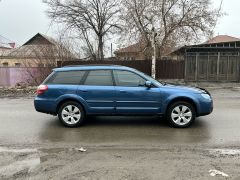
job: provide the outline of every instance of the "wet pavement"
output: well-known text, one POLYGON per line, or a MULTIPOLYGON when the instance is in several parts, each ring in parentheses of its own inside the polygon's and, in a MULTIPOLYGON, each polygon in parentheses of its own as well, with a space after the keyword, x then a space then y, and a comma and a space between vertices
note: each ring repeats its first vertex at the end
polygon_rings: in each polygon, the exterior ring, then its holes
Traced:
POLYGON ((163 118, 155 117, 88 117, 84 126, 72 129, 63 127, 56 117, 50 115, 38 113, 34 110, 32 98, 20 98, 16 99, 0 98, 0 179, 23 179, 31 177, 35 179, 49 178, 56 179, 52 174, 60 174, 62 178, 73 179, 77 179, 81 177, 84 179, 97 179, 101 176, 105 179, 158 179, 162 172, 166 172, 163 179, 180 179, 178 177, 194 179, 207 179, 210 177, 208 171, 217 169, 229 173, 230 178, 238 179, 240 172, 240 116, 240 90, 220 89, 216 90, 210 90, 214 99, 214 111, 211 115, 197 118, 195 122, 190 128, 182 129, 170 128, 163 118), (88 152, 81 152, 77 149, 84 146, 88 152), (84 165, 84 168, 78 173, 78 167, 84 165), (72 169, 68 173, 66 169, 72 169), (179 167, 183 164, 185 168, 179 167))
POLYGON ((133 145, 150 145, 157 146, 163 144, 180 144, 184 143, 197 144, 222 145, 240 145, 240 91, 213 91, 214 103, 214 112, 210 115, 197 118, 195 122, 190 128, 184 129, 180 129, 170 128, 163 118, 155 117, 88 117, 84 126, 73 129, 63 127, 56 117, 49 115, 36 112, 33 106, 33 99, 22 98, 18 99, 0 99, 0 144, 29 144, 31 145, 52 142, 57 143, 79 143, 83 145, 133 145))

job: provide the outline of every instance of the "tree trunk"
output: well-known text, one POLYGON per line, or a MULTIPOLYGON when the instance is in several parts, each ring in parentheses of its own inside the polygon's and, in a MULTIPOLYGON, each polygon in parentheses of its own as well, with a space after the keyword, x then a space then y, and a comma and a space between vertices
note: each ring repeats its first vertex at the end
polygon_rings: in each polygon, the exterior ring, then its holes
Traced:
POLYGON ((104 60, 103 47, 104 46, 103 41, 103 37, 101 36, 99 36, 98 42, 99 40, 98 45, 98 59, 100 60, 104 60))
POLYGON ((154 79, 156 78, 156 54, 157 56, 156 52, 156 48, 155 35, 155 30, 153 30, 152 35, 152 44, 153 52, 152 61, 151 74, 154 79))

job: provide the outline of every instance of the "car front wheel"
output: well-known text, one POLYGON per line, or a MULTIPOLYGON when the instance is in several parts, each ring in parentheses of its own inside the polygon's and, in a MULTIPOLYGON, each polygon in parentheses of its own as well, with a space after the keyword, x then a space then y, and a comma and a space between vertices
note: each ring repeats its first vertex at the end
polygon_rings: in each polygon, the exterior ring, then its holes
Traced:
POLYGON ((192 105, 186 102, 182 102, 177 102, 171 105, 169 109, 168 108, 167 116, 168 120, 172 126, 180 128, 184 128, 190 126, 193 122, 195 120, 196 114, 194 109, 192 105))
POLYGON ((70 127, 77 127, 83 123, 84 119, 84 112, 82 107, 79 103, 75 102, 65 102, 60 108, 58 114, 58 116, 60 120, 65 126, 70 127))

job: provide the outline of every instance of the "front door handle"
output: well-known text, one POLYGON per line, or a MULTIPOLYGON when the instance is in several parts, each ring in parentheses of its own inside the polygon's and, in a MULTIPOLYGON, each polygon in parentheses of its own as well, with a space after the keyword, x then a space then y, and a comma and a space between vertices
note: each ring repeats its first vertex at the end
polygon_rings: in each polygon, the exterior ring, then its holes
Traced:
POLYGON ((88 90, 79 90, 82 92, 88 92, 88 90))

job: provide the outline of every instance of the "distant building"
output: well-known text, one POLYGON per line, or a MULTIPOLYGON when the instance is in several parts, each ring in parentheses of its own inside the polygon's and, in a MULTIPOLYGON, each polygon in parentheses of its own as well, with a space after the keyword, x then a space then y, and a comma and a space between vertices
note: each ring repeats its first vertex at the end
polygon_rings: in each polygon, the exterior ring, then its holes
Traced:
MULTIPOLYGON (((150 43, 150 45, 146 44, 148 43, 142 38, 141 37, 140 41, 127 47, 116 50, 114 53, 116 55, 116 59, 121 60, 152 60, 153 50, 150 43)), ((174 48, 173 45, 166 45, 163 50, 161 58, 166 58, 166 55, 170 53, 173 49, 174 48)), ((156 50, 157 58, 158 60, 160 57, 160 49, 157 48, 156 50)))
POLYGON ((42 34, 38 33, 21 46, 5 53, 1 56, 0 54, 0 66, 17 67, 35 67, 56 66, 57 60, 70 60, 75 59, 75 56, 67 49, 62 45, 56 42, 54 39, 42 34))
POLYGON ((185 80, 192 81, 220 81, 235 82, 239 82, 240 80, 240 38, 233 37, 226 35, 219 35, 201 44, 182 47, 169 54, 172 58, 185 60, 185 80))
POLYGON ((0 56, 3 56, 7 54, 12 50, 15 48, 15 42, 12 41, 7 39, 7 38, 4 37, 0 35, 0 56))
POLYGON ((145 47, 147 46, 147 44, 142 38, 140 41, 127 47, 116 50, 114 53, 115 54, 117 59, 120 60, 144 60, 151 59, 151 55, 149 55, 148 50, 149 52, 149 48, 145 47))

